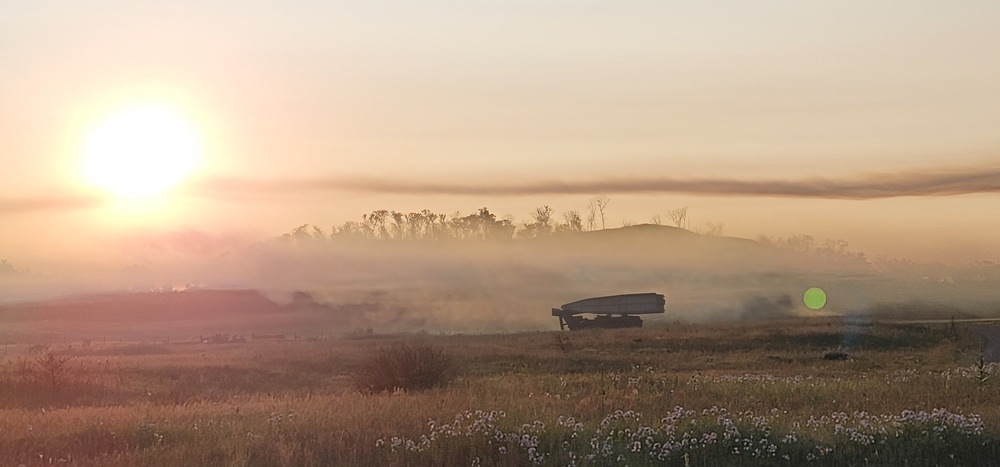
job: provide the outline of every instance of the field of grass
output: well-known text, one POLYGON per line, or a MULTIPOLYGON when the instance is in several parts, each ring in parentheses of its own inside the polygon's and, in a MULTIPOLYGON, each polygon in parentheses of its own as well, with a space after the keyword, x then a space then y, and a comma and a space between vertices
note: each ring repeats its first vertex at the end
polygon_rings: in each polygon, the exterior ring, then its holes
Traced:
POLYGON ((318 340, 255 341, 225 344, 165 343, 65 344, 43 348, 11 344, 0 351, 0 465, 534 465, 996 465, 1000 460, 1000 375, 980 359, 979 343, 958 324, 909 325, 824 318, 762 322, 657 325, 639 329, 480 335, 358 335, 318 340), (447 385, 427 390, 365 394, 354 384, 372 353, 399 342, 427 344, 451 354, 459 371, 447 385), (846 344, 849 358, 829 361, 824 356, 846 344))

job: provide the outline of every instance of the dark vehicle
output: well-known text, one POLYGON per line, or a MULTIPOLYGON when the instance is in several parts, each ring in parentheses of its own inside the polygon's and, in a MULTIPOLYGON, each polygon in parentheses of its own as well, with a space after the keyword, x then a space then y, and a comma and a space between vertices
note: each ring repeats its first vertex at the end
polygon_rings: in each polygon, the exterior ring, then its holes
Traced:
POLYGON ((643 314, 664 313, 665 300, 663 295, 655 293, 639 293, 589 298, 565 304, 560 308, 552 308, 552 315, 558 317, 561 329, 576 330, 594 328, 629 328, 642 326, 642 319, 638 315, 643 314), (598 315, 592 318, 577 315, 591 314, 598 315))

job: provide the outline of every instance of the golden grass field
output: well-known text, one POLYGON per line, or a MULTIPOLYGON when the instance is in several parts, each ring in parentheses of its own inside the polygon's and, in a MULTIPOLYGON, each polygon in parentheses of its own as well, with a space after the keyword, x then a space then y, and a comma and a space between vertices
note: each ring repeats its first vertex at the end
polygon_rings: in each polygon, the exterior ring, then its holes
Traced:
POLYGON ((67 343, 47 347, 7 344, 0 351, 0 465, 285 465, 989 465, 1000 461, 1000 376, 980 358, 980 345, 960 323, 911 325, 832 318, 713 324, 653 324, 640 329, 476 335, 358 334, 329 338, 218 344, 165 342, 67 343), (453 355, 458 372, 450 384, 424 391, 365 394, 355 389, 354 380, 374 351, 397 342, 423 342, 453 355), (826 360, 823 355, 851 343, 848 360, 826 360), (45 367, 46 357, 66 362, 62 368, 45 367))

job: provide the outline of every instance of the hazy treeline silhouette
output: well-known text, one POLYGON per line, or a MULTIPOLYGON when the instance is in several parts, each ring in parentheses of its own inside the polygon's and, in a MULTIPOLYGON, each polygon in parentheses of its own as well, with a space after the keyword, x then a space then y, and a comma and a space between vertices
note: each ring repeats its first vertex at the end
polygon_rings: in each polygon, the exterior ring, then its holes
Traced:
MULTIPOLYGON (((552 234, 606 230, 605 213, 610 197, 600 196, 591 199, 588 205, 589 214, 585 222, 579 211, 572 210, 562 213, 562 221, 556 219, 554 209, 547 205, 540 206, 530 213, 530 220, 518 223, 509 215, 499 218, 485 206, 468 215, 457 211, 451 215, 436 213, 427 209, 417 212, 404 212, 381 209, 361 216, 362 221, 347 221, 326 231, 318 225, 303 224, 280 236, 280 240, 299 242, 334 241, 341 239, 445 241, 503 241, 544 237, 552 234)), ((847 241, 840 239, 815 239, 812 235, 800 234, 784 238, 760 235, 754 240, 762 246, 777 250, 808 254, 826 263, 870 266, 869 261, 864 252, 851 251, 847 241)), ((690 231, 688 219, 689 206, 665 212, 667 219, 679 229, 690 231)), ((708 222, 706 229, 696 232, 708 236, 723 237, 724 224, 720 222, 708 222)), ((663 226, 661 215, 653 215, 649 223, 663 226)), ((635 223, 625 222, 624 227, 635 226, 635 223)))
MULTIPOLYGON (((348 238, 378 240, 421 240, 440 241, 463 240, 506 240, 543 237, 554 233, 581 232, 607 229, 607 207, 612 199, 602 195, 589 199, 586 218, 577 210, 564 211, 558 218, 555 210, 547 205, 540 206, 530 213, 529 221, 517 222, 511 214, 499 217, 485 206, 470 214, 462 214, 459 210, 450 215, 427 210, 409 212, 381 209, 362 215, 360 221, 349 221, 331 227, 328 231, 317 225, 303 224, 282 235, 280 239, 299 241, 331 240, 339 238, 348 238)), ((691 231, 688 219, 688 207, 666 211, 665 215, 676 227, 691 231)), ((723 236, 723 222, 708 222, 704 231, 698 232, 713 236, 723 236)), ((658 214, 651 217, 650 224, 663 225, 662 217, 658 214)), ((634 226, 635 222, 624 221, 622 226, 634 226)))
POLYGON ((435 213, 427 209, 417 212, 406 213, 393 210, 376 210, 362 216, 362 221, 348 221, 325 232, 320 226, 304 224, 283 235, 281 239, 301 241, 343 238, 355 238, 385 240, 424 240, 437 241, 460 240, 511 240, 517 238, 535 238, 559 232, 581 232, 585 230, 583 219, 578 211, 568 211, 563 213, 561 222, 554 217, 554 209, 546 205, 537 208, 531 214, 531 221, 517 224, 511 215, 499 218, 485 206, 466 216, 458 212, 451 215, 435 213))
POLYGON ((435 213, 426 209, 419 212, 403 212, 384 210, 376 210, 362 216, 362 221, 348 221, 339 226, 334 226, 329 233, 317 226, 301 225, 282 237, 286 239, 301 240, 311 240, 341 237, 388 240, 467 240, 472 239, 495 240, 509 239, 513 237, 516 228, 511 219, 499 219, 485 207, 475 213, 463 216, 457 213, 453 215, 435 213))

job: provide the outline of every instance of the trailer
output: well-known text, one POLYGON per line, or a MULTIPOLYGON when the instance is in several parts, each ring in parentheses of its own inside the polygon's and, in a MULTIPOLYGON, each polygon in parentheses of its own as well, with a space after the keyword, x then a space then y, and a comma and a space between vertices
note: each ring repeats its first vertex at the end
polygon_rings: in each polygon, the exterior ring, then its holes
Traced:
POLYGON ((661 313, 665 313, 665 300, 663 294, 651 293, 638 293, 588 298, 568 303, 552 310, 552 315, 558 317, 561 329, 576 330, 594 328, 621 328, 642 327, 642 319, 636 315, 661 313), (592 318, 581 316, 585 314, 598 315, 592 318))

